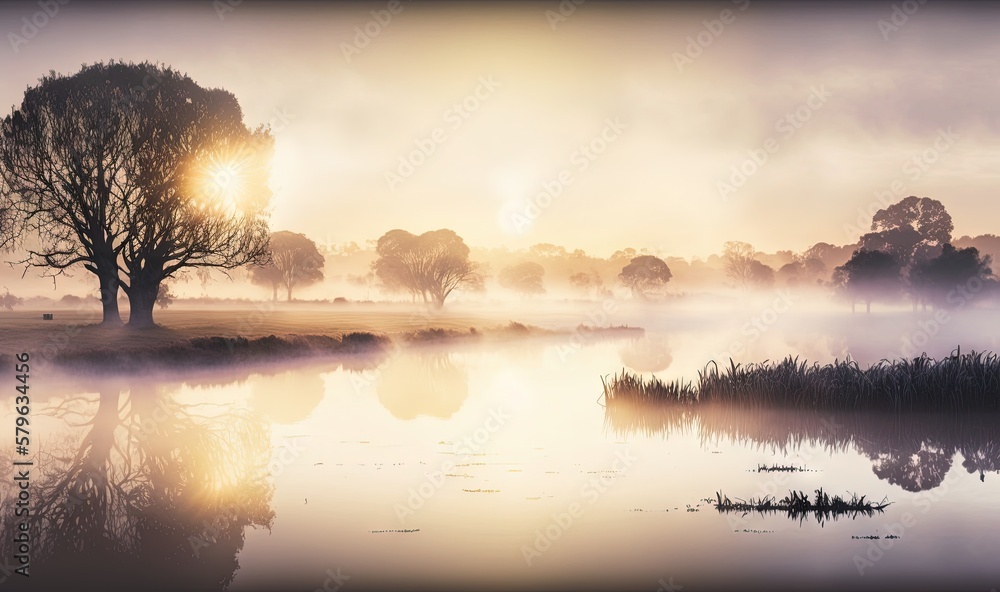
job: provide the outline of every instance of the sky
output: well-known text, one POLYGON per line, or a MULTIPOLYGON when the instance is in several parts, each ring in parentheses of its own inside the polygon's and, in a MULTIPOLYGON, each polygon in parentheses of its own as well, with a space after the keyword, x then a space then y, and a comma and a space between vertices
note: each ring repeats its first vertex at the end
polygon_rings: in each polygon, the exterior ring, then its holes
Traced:
POLYGON ((545 241, 603 256, 629 246, 687 258, 718 253, 726 240, 745 240, 763 251, 802 250, 819 241, 843 244, 855 242, 877 209, 912 194, 941 200, 953 216, 956 235, 1000 232, 1000 218, 992 207, 1000 171, 1000 39, 995 34, 1000 10, 985 4, 906 1, 828 5, 747 1, 704 4, 543 1, 500 4, 396 2, 307 4, 218 1, 127 5, 53 1, 0 3, 0 109, 7 114, 46 72, 75 73, 84 64, 112 60, 161 62, 188 74, 202 86, 226 88, 238 97, 248 125, 269 124, 275 137, 272 228, 305 233, 320 244, 373 240, 394 227, 416 232, 451 227, 472 246, 522 248, 545 241))

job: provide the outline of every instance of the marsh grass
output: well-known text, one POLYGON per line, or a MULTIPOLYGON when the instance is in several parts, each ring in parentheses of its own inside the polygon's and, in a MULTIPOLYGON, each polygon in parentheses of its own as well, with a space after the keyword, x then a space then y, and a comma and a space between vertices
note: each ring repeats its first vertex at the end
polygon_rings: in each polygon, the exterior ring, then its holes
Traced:
POLYGON ((788 495, 779 500, 770 495, 759 499, 740 500, 732 501, 720 492, 716 492, 715 508, 721 513, 735 512, 744 513, 756 512, 761 514, 784 513, 790 518, 802 521, 811 515, 820 523, 842 517, 871 517, 877 513, 881 514, 890 503, 884 498, 879 502, 873 502, 854 493, 849 500, 837 495, 832 496, 820 489, 815 490, 815 496, 811 497, 801 491, 791 490, 788 495))
POLYGON ((678 380, 668 383, 654 377, 644 378, 623 371, 607 382, 602 376, 605 400, 681 405, 700 403, 719 403, 744 407, 781 407, 801 409, 845 410, 934 411, 1000 411, 1000 356, 986 352, 958 353, 937 361, 925 355, 918 358, 880 361, 865 369, 849 358, 824 365, 807 363, 791 356, 780 362, 738 364, 732 361, 723 370, 713 361, 698 373, 697 384, 678 380))

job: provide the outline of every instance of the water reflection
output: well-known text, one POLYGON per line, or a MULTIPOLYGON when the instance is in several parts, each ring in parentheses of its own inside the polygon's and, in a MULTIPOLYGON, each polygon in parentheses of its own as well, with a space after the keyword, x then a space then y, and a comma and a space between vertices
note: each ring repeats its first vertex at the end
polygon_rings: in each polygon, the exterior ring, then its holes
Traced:
POLYGON ((252 408, 265 416, 274 423, 288 425, 304 420, 313 412, 325 395, 325 385, 320 373, 315 371, 294 370, 270 375, 262 375, 252 382, 250 399, 249 403, 252 408))
POLYGON ((434 347, 424 347, 402 352, 380 370, 376 387, 379 402, 395 417, 406 420, 413 419, 422 415, 447 419, 460 409, 468 396, 468 373, 464 364, 457 358, 458 354, 434 347))
POLYGON ((855 449, 872 461, 873 472, 880 479, 911 492, 928 490, 940 486, 952 466, 955 453, 959 452, 964 460, 962 466, 970 473, 978 472, 984 482, 986 472, 1000 472, 1000 433, 997 428, 1000 417, 985 414, 979 415, 848 413, 817 413, 783 410, 756 410, 694 405, 654 405, 642 407, 627 403, 610 401, 605 412, 605 426, 618 435, 637 434, 668 437, 673 434, 698 433, 703 445, 715 445, 722 441, 770 448, 784 452, 796 449, 805 444, 821 446, 831 453, 855 449))
MULTIPOLYGON (((47 589, 82 581, 98 589, 121 589, 222 590, 236 575, 246 526, 270 527, 274 514, 270 507, 272 487, 266 478, 271 446, 268 431, 258 416, 238 409, 210 415, 176 401, 168 390, 138 381, 127 386, 104 380, 97 396, 74 396, 48 412, 80 431, 60 444, 48 443, 33 472, 32 495, 35 510, 31 519, 32 548, 30 580, 17 580, 22 589, 47 589)), ((12 532, 14 511, 3 507, 4 532, 12 532)), ((7 557, 12 557, 12 537, 3 537, 0 550, 7 557)))
POLYGON ((665 337, 646 334, 643 338, 634 340, 622 348, 619 353, 619 358, 624 365, 637 372, 660 372, 667 369, 671 364, 673 360, 670 347, 665 337))

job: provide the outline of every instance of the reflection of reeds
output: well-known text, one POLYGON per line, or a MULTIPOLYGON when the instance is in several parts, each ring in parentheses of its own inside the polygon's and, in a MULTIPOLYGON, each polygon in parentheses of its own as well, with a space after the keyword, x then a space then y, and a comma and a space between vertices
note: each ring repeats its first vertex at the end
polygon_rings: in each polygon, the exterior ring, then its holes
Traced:
POLYGON ((731 512, 746 513, 750 512, 767 513, 785 513, 789 518, 801 521, 810 516, 814 516, 819 523, 845 516, 853 518, 861 516, 869 517, 882 512, 890 503, 884 499, 880 502, 867 501, 866 496, 852 495, 851 499, 845 499, 838 495, 831 496, 820 488, 816 490, 814 499, 800 491, 790 491, 788 495, 779 500, 771 496, 755 499, 732 501, 721 493, 717 491, 715 507, 720 513, 731 512))
POLYGON ((865 369, 849 359, 825 365, 812 364, 790 357, 778 363, 738 364, 732 361, 723 371, 713 361, 700 372, 697 385, 677 381, 666 383, 654 377, 647 379, 623 372, 604 384, 605 400, 620 399, 667 403, 719 403, 749 407, 784 407, 802 409, 919 411, 1000 411, 1000 357, 993 353, 973 352, 935 360, 926 356, 911 359, 883 360, 865 369))

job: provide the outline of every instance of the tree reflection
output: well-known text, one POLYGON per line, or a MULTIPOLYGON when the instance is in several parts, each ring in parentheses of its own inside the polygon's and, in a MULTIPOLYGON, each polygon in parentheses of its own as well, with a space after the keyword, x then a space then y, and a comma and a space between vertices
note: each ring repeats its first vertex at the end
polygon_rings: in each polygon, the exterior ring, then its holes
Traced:
POLYGON ((716 445, 721 441, 768 448, 787 453, 804 445, 821 446, 830 453, 854 450, 872 460, 874 475, 911 493, 940 486, 952 465, 956 451, 963 456, 962 466, 970 473, 979 472, 982 481, 986 472, 1000 472, 1000 434, 996 429, 1000 417, 980 415, 849 413, 821 413, 770 409, 749 410, 707 405, 679 405, 649 404, 642 406, 612 400, 606 405, 605 426, 618 435, 640 434, 648 436, 697 432, 705 445, 716 445))
POLYGON ((665 337, 647 335, 642 338, 634 340, 620 350, 619 355, 621 362, 626 366, 637 372, 659 372, 667 369, 672 362, 671 349, 665 337))
MULTIPOLYGON (((229 411, 210 416, 178 402, 161 388, 139 382, 127 390, 105 381, 95 402, 92 397, 76 397, 51 411, 71 425, 77 417, 86 418, 78 442, 59 451, 40 454, 32 486, 35 511, 30 523, 33 540, 30 584, 44 590, 79 582, 104 590, 222 590, 234 579, 247 525, 270 527, 274 516, 270 506, 272 488, 266 476, 270 453, 269 436, 260 418, 247 412, 229 411)), ((13 526, 13 512, 4 507, 4 533, 13 526)), ((0 549, 10 558, 11 537, 4 537, 0 549)))
POLYGON ((468 374, 465 366, 456 361, 453 354, 443 350, 428 346, 419 349, 401 352, 381 370, 376 387, 379 401, 391 414, 400 419, 408 420, 423 415, 442 418, 450 417, 461 408, 468 396, 468 374))

